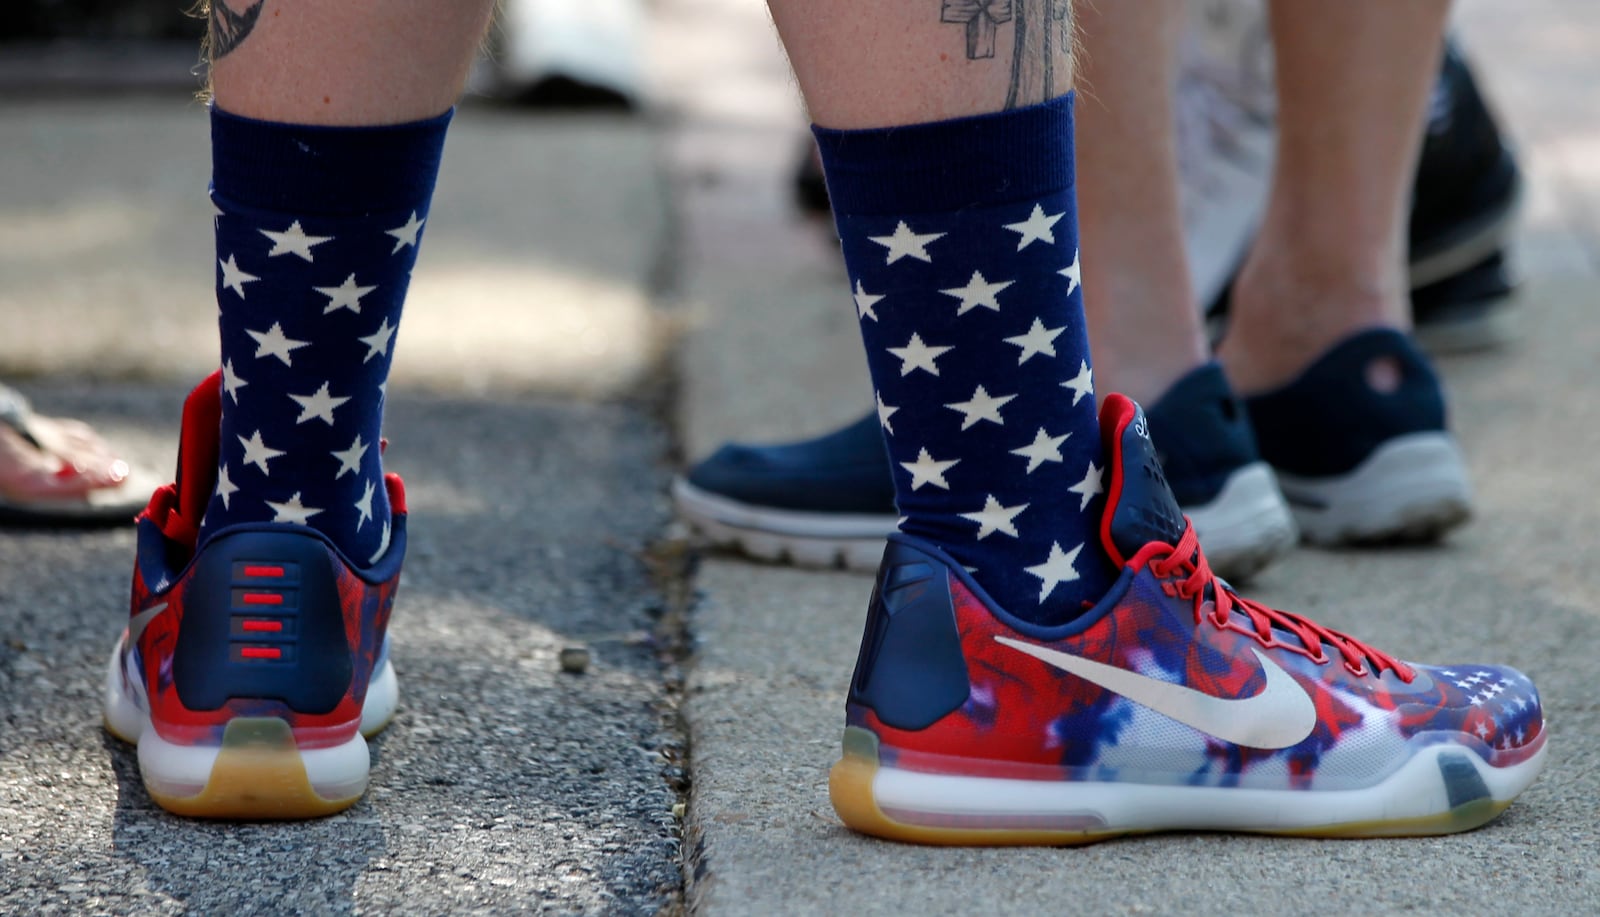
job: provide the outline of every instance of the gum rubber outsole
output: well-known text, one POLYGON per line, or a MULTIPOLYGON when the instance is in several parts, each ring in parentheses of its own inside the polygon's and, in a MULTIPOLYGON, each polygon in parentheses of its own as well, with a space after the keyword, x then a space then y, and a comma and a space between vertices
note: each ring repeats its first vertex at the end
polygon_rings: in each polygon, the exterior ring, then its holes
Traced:
POLYGON ((288 722, 274 718, 238 718, 229 723, 205 788, 197 795, 186 797, 166 795, 146 784, 147 791, 162 808, 181 816, 242 820, 282 820, 321 817, 345 810, 360 799, 361 794, 339 799, 325 799, 313 789, 288 722))
MULTIPOLYGON (((856 832, 895 841, 938 846, 1069 846, 1093 843, 1120 837, 1157 833, 1219 831, 1293 837, 1339 839, 1436 836, 1470 831, 1494 820, 1511 805, 1512 799, 1476 798, 1434 815, 1383 820, 1359 820, 1325 825, 1278 828, 1224 826, 1216 827, 1043 829, 951 827, 908 824, 888 816, 879 805, 873 787, 879 771, 876 739, 863 730, 846 729, 844 753, 830 771, 829 786, 831 802, 843 823, 856 832)), ((1542 764, 1544 746, 1527 765, 1536 773, 1542 764)))
MULTIPOLYGON (((107 701, 103 717, 105 730, 139 749, 141 781, 150 798, 165 810, 184 817, 251 821, 311 819, 335 814, 359 802, 366 789, 369 751, 364 740, 384 730, 393 716, 398 695, 392 665, 386 662, 369 690, 359 734, 338 748, 301 751, 288 721, 277 717, 237 717, 226 724, 219 746, 171 746, 159 737, 143 704, 126 694, 120 682, 120 644, 112 655, 106 683, 107 701), (214 757, 203 766, 204 784, 196 794, 170 793, 170 784, 151 777, 155 760, 173 761, 172 754, 197 756, 202 763, 214 751, 214 757), (359 768, 333 785, 348 791, 325 797, 314 785, 307 768, 307 755, 320 758, 323 775, 327 775, 328 756, 343 757, 347 769, 354 754, 359 768)), ((180 777, 169 768, 167 779, 185 784, 194 777, 180 777)), ((188 773, 195 776, 194 757, 189 759, 188 773)))

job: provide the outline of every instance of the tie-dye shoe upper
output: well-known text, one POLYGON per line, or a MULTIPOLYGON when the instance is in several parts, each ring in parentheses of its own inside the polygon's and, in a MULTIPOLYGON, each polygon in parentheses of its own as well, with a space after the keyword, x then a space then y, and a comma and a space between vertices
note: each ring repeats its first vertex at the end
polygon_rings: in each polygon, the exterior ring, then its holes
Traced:
POLYGON ((301 817, 335 811, 352 803, 365 787, 367 753, 362 735, 376 732, 394 712, 393 670, 388 666, 386 634, 405 548, 405 498, 398 476, 386 478, 394 511, 389 548, 376 565, 358 570, 320 533, 301 526, 262 523, 221 529, 196 549, 197 524, 215 485, 218 376, 212 376, 191 394, 185 406, 179 482, 160 488, 139 520, 130 624, 113 657, 107 685, 107 724, 115 734, 140 744, 141 770, 153 797, 165 807, 184 814, 247 817, 301 817), (227 754, 246 747, 286 753, 227 754))
POLYGON ((1072 842, 1128 831, 1205 828, 1297 833, 1430 833, 1459 830, 1490 820, 1537 775, 1546 736, 1538 694, 1526 676, 1504 666, 1415 666, 1309 620, 1241 598, 1213 574, 1166 487, 1135 404, 1111 395, 1101 413, 1112 474, 1100 538, 1124 572, 1105 599, 1066 625, 1043 629, 998 609, 966 573, 935 546, 895 535, 885 554, 847 707, 846 755, 834 772, 833 799, 847 823, 864 831, 911 840, 949 843, 1072 842), (1205 795, 1235 790, 1264 791, 1260 794, 1205 795))

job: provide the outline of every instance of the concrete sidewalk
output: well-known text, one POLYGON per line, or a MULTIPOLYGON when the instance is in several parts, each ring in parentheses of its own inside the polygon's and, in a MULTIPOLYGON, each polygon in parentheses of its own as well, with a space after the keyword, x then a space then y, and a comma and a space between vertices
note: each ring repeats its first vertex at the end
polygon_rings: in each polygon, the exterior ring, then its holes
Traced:
MULTIPOLYGON (((686 706, 694 767, 687 828, 690 903, 702 913, 1006 913, 1363 914, 1396 912, 1570 914, 1600 911, 1595 773, 1583 763, 1600 751, 1600 712, 1589 698, 1600 637, 1600 506, 1590 495, 1600 443, 1600 324, 1594 319, 1600 268, 1600 63, 1600 18, 1591 4, 1549 1, 1512 5, 1474 0, 1461 9, 1461 29, 1523 150, 1533 188, 1519 256, 1527 274, 1524 340, 1504 352, 1443 364, 1479 493, 1479 520, 1439 549, 1372 552, 1301 551, 1263 577, 1251 594, 1421 660, 1497 659, 1530 672, 1546 696, 1553 735, 1547 774, 1497 823, 1469 836, 1424 840, 1325 842, 1196 835, 1135 839, 1079 849, 930 850, 864 839, 842 828, 826 797, 827 770, 837 758, 846 684, 854 661, 870 577, 842 573, 809 573, 716 556, 701 564, 693 625, 698 648, 686 706)), ((823 431, 866 412, 871 401, 845 284, 824 229, 798 221, 784 195, 803 123, 794 104, 772 105, 789 83, 761 10, 724 0, 677 0, 666 7, 683 33, 718 29, 745 34, 740 70, 718 77, 742 88, 732 99, 694 71, 679 74, 684 119, 675 149, 686 225, 687 302, 697 322, 683 348, 681 424, 691 460, 729 439, 778 441, 823 431)))

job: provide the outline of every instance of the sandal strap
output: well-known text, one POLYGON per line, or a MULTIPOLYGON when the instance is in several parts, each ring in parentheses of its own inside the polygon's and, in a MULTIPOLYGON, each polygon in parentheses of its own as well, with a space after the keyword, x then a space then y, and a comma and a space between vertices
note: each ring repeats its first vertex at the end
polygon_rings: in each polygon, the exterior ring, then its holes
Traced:
POLYGON ((29 402, 21 393, 8 386, 0 384, 0 423, 11 428, 29 444, 43 451, 43 446, 31 429, 31 421, 33 416, 29 402))

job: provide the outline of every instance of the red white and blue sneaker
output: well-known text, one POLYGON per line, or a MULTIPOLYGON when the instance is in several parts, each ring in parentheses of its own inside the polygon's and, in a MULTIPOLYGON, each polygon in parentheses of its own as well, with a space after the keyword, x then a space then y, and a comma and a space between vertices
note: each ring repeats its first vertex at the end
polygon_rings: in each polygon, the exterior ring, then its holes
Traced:
POLYGON ((1104 401, 1101 419, 1111 473, 1100 539, 1123 573, 1106 597, 1069 624, 1040 628, 1005 612, 939 547, 900 535, 892 535, 883 559, 848 700, 843 756, 832 770, 829 790, 838 815, 854 830, 898 840, 946 844, 1070 844, 1129 833, 1171 830, 1219 830, 1318 836, 1424 835, 1465 831, 1490 821, 1535 779, 1544 761, 1546 736, 1538 694, 1528 678, 1509 668, 1487 665, 1426 666, 1407 663, 1344 634, 1240 597, 1214 575, 1164 482, 1137 405, 1115 394, 1104 401))
POLYGON ((195 551, 200 520, 216 486, 221 375, 213 374, 185 402, 178 482, 158 489, 137 521, 137 556, 132 585, 132 616, 108 663, 104 702, 105 725, 112 734, 137 745, 140 774, 151 797, 164 808, 179 815, 240 819, 293 819, 326 815, 349 807, 365 793, 370 765, 366 738, 380 731, 393 715, 399 698, 386 633, 406 545, 404 489, 397 475, 387 475, 392 511, 388 547, 372 566, 358 569, 318 531, 294 524, 246 524, 219 530, 195 551))

